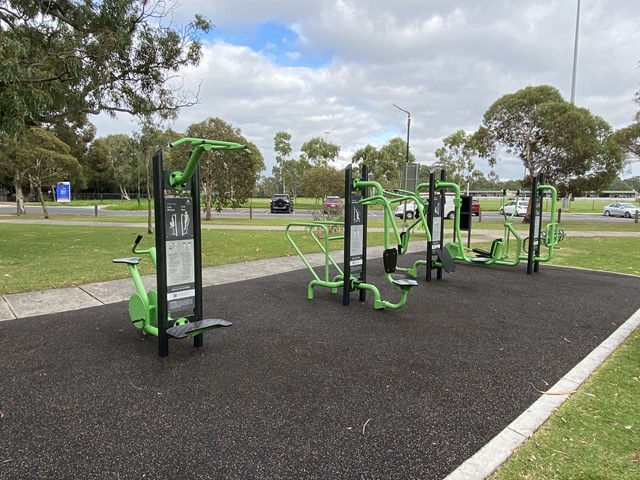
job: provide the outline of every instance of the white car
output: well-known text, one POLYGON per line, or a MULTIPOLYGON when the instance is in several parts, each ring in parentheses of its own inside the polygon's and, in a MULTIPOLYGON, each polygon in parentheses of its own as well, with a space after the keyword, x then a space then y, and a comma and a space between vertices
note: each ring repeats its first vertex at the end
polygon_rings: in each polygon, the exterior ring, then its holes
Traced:
POLYGON ((528 208, 528 201, 508 201, 504 206, 499 209, 499 213, 509 216, 513 215, 515 209, 515 216, 522 216, 526 215, 528 208))
POLYGON ((413 219, 416 215, 418 213, 416 203, 409 200, 401 203, 395 208, 394 212, 394 216, 403 219, 405 216, 406 211, 406 219, 413 219))
MULTIPOLYGON (((445 195, 445 205, 444 214, 445 218, 449 219, 453 219, 455 216, 455 208, 453 202, 453 195, 445 195)), ((415 218, 418 212, 416 205, 414 201, 406 201, 406 219, 411 219, 415 218)), ((405 202, 401 202, 395 209, 394 212, 394 216, 403 219, 405 215, 405 202)), ((428 197, 422 196, 420 197, 426 202, 427 198, 428 197)), ((426 206, 423 208, 426 210, 426 206)))
POLYGON ((605 216, 618 216, 627 218, 631 218, 635 216, 636 211, 640 210, 640 207, 637 206, 631 203, 613 203, 608 205, 603 208, 603 212, 605 216))

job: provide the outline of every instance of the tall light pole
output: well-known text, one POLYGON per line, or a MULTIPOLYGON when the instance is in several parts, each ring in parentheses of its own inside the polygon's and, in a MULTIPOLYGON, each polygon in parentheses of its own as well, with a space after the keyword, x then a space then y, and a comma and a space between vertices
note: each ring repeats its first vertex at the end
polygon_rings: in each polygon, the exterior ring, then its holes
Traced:
POLYGON ((573 65, 572 80, 571 89, 571 104, 575 104, 575 92, 576 76, 577 66, 578 44, 579 29, 580 9, 580 0, 577 0, 577 7, 576 20, 575 35, 574 46, 573 65))
POLYGON ((411 116, 410 112, 400 107, 394 103, 393 102, 393 106, 398 109, 406 113, 407 115, 407 139, 406 144, 407 142, 406 155, 406 161, 408 164, 409 160, 409 146, 410 130, 411 116))
POLYGON ((329 143, 328 142, 328 136, 331 132, 326 131, 324 132, 325 136, 325 142, 329 143))

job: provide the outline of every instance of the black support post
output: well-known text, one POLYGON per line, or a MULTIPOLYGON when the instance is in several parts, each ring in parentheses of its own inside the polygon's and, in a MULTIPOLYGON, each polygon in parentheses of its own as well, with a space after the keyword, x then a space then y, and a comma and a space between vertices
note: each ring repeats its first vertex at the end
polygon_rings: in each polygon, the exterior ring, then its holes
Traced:
POLYGON ((161 358, 169 355, 167 328, 168 309, 166 300, 167 296, 166 267, 166 244, 164 235, 166 230, 165 219, 164 215, 165 209, 165 177, 163 167, 162 150, 158 150, 153 157, 153 174, 155 225, 156 267, 157 286, 158 302, 157 300, 158 338, 158 354, 161 358))

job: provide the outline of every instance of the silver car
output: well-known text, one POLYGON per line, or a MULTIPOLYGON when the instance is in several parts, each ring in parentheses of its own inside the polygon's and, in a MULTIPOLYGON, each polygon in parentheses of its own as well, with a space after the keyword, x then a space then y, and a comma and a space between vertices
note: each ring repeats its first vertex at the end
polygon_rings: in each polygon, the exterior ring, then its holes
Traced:
POLYGON ((605 216, 618 216, 627 218, 631 218, 635 216, 636 211, 640 210, 640 207, 637 206, 631 203, 613 203, 608 205, 603 208, 603 212, 605 216))
POLYGON ((528 201, 510 201, 501 206, 498 213, 509 216, 513 215, 515 210, 515 216, 525 216, 527 212, 528 208, 528 201))

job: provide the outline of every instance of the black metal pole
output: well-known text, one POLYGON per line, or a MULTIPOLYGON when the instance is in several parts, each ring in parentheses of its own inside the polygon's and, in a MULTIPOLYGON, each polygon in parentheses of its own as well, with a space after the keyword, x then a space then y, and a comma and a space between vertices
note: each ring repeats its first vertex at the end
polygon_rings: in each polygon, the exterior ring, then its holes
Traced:
MULTIPOLYGON (((199 179, 199 165, 194 172, 191 181, 191 196, 193 204, 193 229, 195 282, 195 308, 194 306, 195 321, 203 320, 202 293, 202 262, 201 239, 201 215, 200 202, 199 179)), ((194 347, 202 347, 204 343, 203 341, 204 335, 201 333, 194 337, 194 347)))
POLYGON ((531 210, 529 229, 529 236, 527 262, 527 274, 532 274, 534 271, 535 242, 537 241, 535 229, 536 225, 537 201, 537 195, 538 175, 533 175, 532 180, 531 194, 530 196, 529 203, 531 210))
POLYGON ((428 208, 427 219, 427 225, 432 235, 432 240, 427 242, 427 249, 426 281, 430 283, 432 275, 433 249, 433 221, 435 209, 435 174, 433 170, 429 174, 428 208))
POLYGON ((343 305, 348 306, 350 303, 350 278, 351 274, 350 263, 351 239, 352 196, 352 166, 350 163, 345 169, 345 188, 344 195, 345 199, 344 220, 344 237, 343 246, 344 250, 343 265, 343 305))
POLYGON ((163 357, 168 356, 168 336, 166 332, 167 327, 168 309, 167 301, 166 256, 166 237, 165 214, 165 180, 163 168, 162 150, 160 149, 153 155, 153 178, 154 196, 155 226, 156 230, 155 235, 156 256, 157 296, 158 340, 158 356, 163 357))

